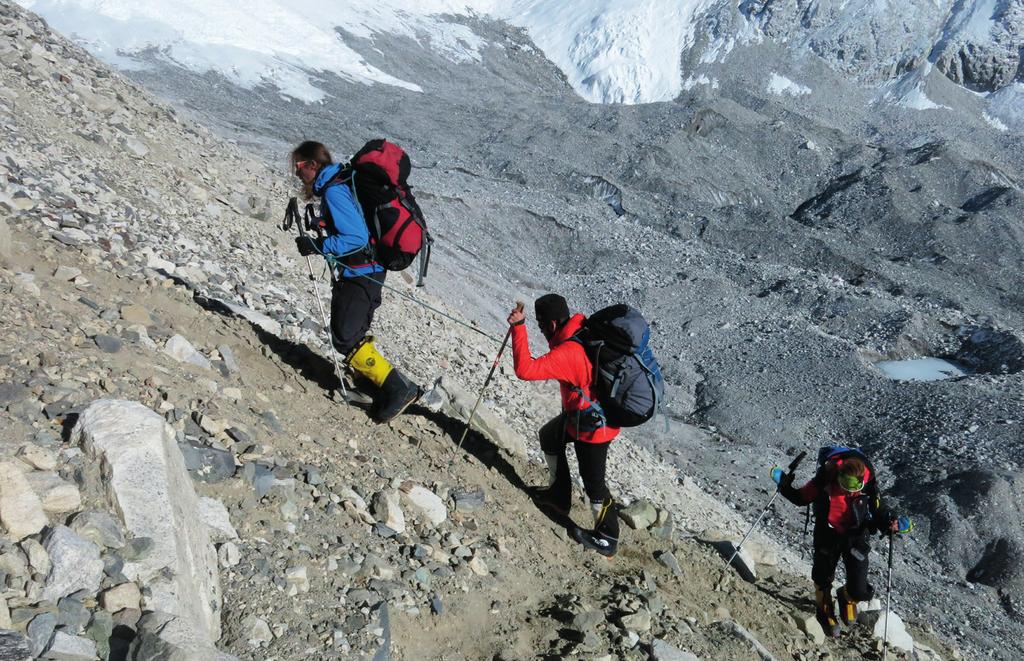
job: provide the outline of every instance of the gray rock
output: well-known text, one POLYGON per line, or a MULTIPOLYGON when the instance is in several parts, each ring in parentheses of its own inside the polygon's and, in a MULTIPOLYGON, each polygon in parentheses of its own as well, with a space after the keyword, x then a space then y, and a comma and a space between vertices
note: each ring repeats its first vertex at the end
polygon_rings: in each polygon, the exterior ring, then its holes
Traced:
POLYGON ((211 369, 212 366, 208 359, 195 348, 187 339, 180 335, 173 335, 166 343, 163 349, 164 353, 179 362, 187 363, 205 369, 211 369))
POLYGON ((255 311, 248 307, 223 300, 218 300, 218 302, 234 314, 243 318, 266 332, 276 336, 280 336, 282 332, 281 324, 273 319, 266 315, 255 311))
POLYGON ((103 574, 103 564, 98 546, 79 536, 66 526, 59 525, 54 527, 46 537, 44 546, 49 555, 52 566, 42 593, 43 598, 55 602, 64 597, 80 590, 86 590, 94 594, 98 591, 103 574))
POLYGON ((178 444, 184 458, 186 468, 194 479, 202 482, 217 483, 233 477, 236 471, 234 456, 232 452, 211 447, 186 442, 178 444))
POLYGON ((17 632, 10 630, 0 629, 0 661, 24 661, 32 655, 32 649, 29 639, 17 632))
POLYGON ((97 610, 93 615, 91 621, 86 630, 86 636, 97 644, 99 654, 101 658, 107 658, 109 650, 109 642, 113 632, 114 624, 111 614, 101 610, 97 610))
POLYGON ((652 646, 652 661, 699 661, 698 657, 690 652, 682 650, 661 639, 654 639, 652 646))
POLYGON ((206 524, 211 541, 216 544, 224 542, 238 540, 238 535, 231 523, 228 511, 222 502, 216 499, 205 497, 199 497, 199 518, 206 524))
POLYGON ((394 491, 379 491, 372 496, 370 510, 378 522, 398 534, 404 533, 406 528, 405 518, 399 503, 399 494, 394 491))
POLYGON ((261 499, 268 493, 275 483, 275 477, 272 471, 266 466, 255 462, 251 462, 244 465, 242 472, 243 478, 255 489, 257 498, 261 499))
POLYGON ((121 525, 115 518, 108 513, 100 511, 86 511, 75 515, 68 526, 78 535, 104 548, 121 549, 125 544, 125 540, 121 525))
POLYGON ((138 158, 143 158, 149 153, 150 149, 142 140, 132 136, 127 136, 123 139, 122 144, 128 152, 138 158))
POLYGON ((29 388, 20 383, 8 382, 2 382, 0 385, 0 406, 4 406, 10 403, 24 399, 30 396, 31 392, 29 388))
POLYGON ((800 630, 807 634, 815 645, 820 645, 824 643, 825 638, 825 634, 821 625, 818 621, 816 616, 812 613, 796 612, 794 617, 800 630))
POLYGON ((97 657, 97 650, 96 645, 91 639, 70 635, 62 631, 58 631, 54 634, 52 642, 42 658, 58 661, 94 661, 97 657))
POLYGON ((189 661, 193 659, 208 659, 212 661, 223 661, 234 660, 234 657, 221 653, 209 642, 199 639, 195 635, 195 628, 180 618, 167 613, 157 611, 148 613, 139 620, 136 637, 132 642, 128 655, 133 661, 189 661))
POLYGON ((53 613, 44 612, 34 617, 28 625, 26 632, 30 643, 30 649, 32 657, 38 657, 45 651, 53 637, 57 621, 56 617, 53 613))
POLYGON ((93 339, 97 346, 105 353, 116 353, 120 351, 122 347, 122 341, 118 338, 114 336, 103 334, 97 334, 93 339))
POLYGON ((584 634, 596 630, 597 626, 605 622, 605 616, 603 612, 596 610, 587 610, 578 613, 573 616, 572 623, 572 628, 577 631, 584 634))
POLYGON ((619 515, 625 523, 634 529, 645 530, 653 525, 657 519, 657 510, 652 503, 644 499, 640 499, 621 509, 619 515))
POLYGON ((250 646, 255 647, 269 643, 273 640, 273 635, 267 622, 261 618, 249 615, 242 622, 242 636, 250 646))
POLYGON ((225 367, 230 374, 234 374, 238 373, 239 369, 236 359, 232 350, 228 345, 217 345, 217 350, 220 355, 225 367))
POLYGON ((733 620, 722 620, 718 624, 723 630, 750 644, 762 661, 776 661, 776 659, 760 641, 748 630, 733 620))
POLYGON ((32 489, 40 497, 44 512, 52 514, 58 514, 77 511, 81 506, 81 494, 76 484, 63 480, 58 474, 51 472, 35 471, 26 475, 32 489))
POLYGON ((57 267, 53 275, 54 278, 61 281, 69 281, 74 279, 82 273, 81 269, 68 266, 62 265, 57 267))
POLYGON ((0 216, 0 265, 6 264, 10 259, 12 252, 12 243, 10 230, 7 224, 6 217, 0 216))
POLYGON ((58 601, 57 625, 68 631, 75 633, 82 631, 87 627, 91 619, 91 615, 89 611, 81 601, 70 597, 64 597, 58 601))
POLYGON ((678 561, 672 552, 668 551, 656 552, 655 556, 659 563, 660 563, 667 568, 677 577, 681 577, 683 573, 678 561))
POLYGON ((652 616, 650 612, 644 608, 635 613, 624 615, 619 618, 619 622, 624 629, 640 633, 649 631, 652 625, 652 616))
POLYGON ((471 489, 458 489, 454 490, 453 494, 456 510, 464 512, 479 510, 486 503, 486 496, 484 490, 479 487, 471 489))

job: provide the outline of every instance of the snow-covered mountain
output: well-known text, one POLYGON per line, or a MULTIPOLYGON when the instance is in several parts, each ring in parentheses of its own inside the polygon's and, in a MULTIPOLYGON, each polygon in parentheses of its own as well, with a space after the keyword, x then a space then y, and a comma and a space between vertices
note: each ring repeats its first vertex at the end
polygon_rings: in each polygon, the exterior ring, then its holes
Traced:
MULTIPOLYGON (((57 29, 75 37, 101 58, 125 68, 137 67, 154 57, 196 71, 214 71, 247 88, 270 83, 290 97, 317 102, 325 97, 317 79, 331 73, 351 81, 386 84, 420 92, 421 85, 374 66, 348 42, 384 35, 408 37, 455 62, 480 61, 487 49, 501 45, 487 42, 465 24, 470 17, 501 19, 523 28, 583 98, 596 103, 641 103, 671 100, 715 65, 725 63, 736 44, 770 40, 793 50, 797 58, 813 54, 846 74, 868 83, 885 84, 931 64, 953 81, 975 91, 989 93, 1004 90, 992 113, 1019 100, 1024 80, 1019 47, 1024 30, 1024 10, 1020 2, 931 0, 897 3, 870 0, 801 2, 692 0, 350 0, 343 3, 261 0, 239 4, 220 0, 21 0, 22 4, 47 18, 57 29)), ((912 107, 933 105, 900 99, 912 107)))

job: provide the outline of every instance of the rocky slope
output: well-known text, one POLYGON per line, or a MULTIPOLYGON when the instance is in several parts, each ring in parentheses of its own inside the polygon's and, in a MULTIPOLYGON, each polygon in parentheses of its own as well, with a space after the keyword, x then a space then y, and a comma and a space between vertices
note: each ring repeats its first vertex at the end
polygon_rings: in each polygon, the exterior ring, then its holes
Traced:
MULTIPOLYGON (((552 390, 499 379, 482 434, 472 435, 461 453, 453 448, 467 387, 477 383, 495 346, 391 295, 381 313, 381 335, 405 368, 426 382, 443 373, 447 383, 389 428, 371 425, 363 412, 326 396, 330 365, 319 352, 312 300, 288 239, 270 223, 269 196, 284 194, 271 170, 158 103, 50 31, 37 18, 4 4, 0 181, 0 320, 1 520, 0 649, 2 658, 225 658, 393 656, 397 658, 517 658, 574 653, 642 658, 747 658, 751 656, 859 658, 875 649, 869 623, 839 642, 824 642, 811 624, 808 582, 776 567, 780 555, 764 538, 752 546, 761 578, 755 585, 734 578, 709 543, 742 529, 743 521, 694 487, 687 477, 626 440, 615 443, 615 488, 630 505, 625 550, 613 563, 597 560, 567 540, 564 521, 550 520, 534 507, 523 488, 542 479, 542 469, 522 452, 524 436, 551 413, 552 390), (414 353, 400 341, 415 331, 426 339, 414 353)), ((917 627, 914 636, 941 652, 945 645, 917 627)), ((919 641, 913 654, 934 658, 919 641)))

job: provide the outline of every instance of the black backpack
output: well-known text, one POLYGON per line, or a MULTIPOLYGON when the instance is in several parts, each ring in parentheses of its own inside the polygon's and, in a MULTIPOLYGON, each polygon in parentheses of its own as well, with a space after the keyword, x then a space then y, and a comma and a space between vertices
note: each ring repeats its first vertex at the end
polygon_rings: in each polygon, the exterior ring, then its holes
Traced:
POLYGON ((633 427, 648 421, 657 413, 664 396, 664 381, 661 370, 649 346, 650 327, 639 311, 625 304, 619 304, 602 309, 588 318, 580 329, 571 339, 583 347, 593 366, 594 378, 591 390, 597 401, 586 399, 581 390, 575 389, 588 402, 588 408, 581 413, 581 431, 591 431, 605 425, 615 427, 633 427))

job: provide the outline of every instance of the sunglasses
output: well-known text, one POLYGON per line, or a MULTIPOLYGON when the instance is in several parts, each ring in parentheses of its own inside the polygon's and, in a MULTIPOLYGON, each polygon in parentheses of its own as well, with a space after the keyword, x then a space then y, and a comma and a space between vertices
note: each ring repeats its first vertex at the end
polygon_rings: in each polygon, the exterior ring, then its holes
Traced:
POLYGON ((295 164, 295 171, 297 175, 302 169, 306 167, 314 161, 306 160, 301 161, 297 161, 295 164))

